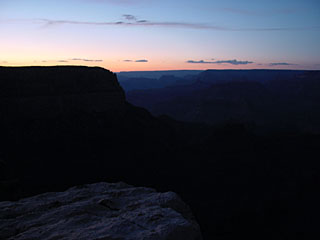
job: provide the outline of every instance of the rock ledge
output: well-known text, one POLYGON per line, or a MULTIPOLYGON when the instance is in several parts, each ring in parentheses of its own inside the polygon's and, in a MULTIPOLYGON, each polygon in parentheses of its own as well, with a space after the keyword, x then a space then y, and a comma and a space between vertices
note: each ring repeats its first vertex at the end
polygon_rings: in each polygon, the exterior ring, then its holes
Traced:
POLYGON ((73 187, 64 192, 47 193, 13 202, 0 202, 0 239, 72 239, 127 240, 137 239, 142 240, 172 240, 176 239, 191 240, 202 240, 199 226, 195 221, 188 206, 174 192, 158 193, 151 188, 135 187, 122 183, 95 183, 97 184, 84 185, 73 187))

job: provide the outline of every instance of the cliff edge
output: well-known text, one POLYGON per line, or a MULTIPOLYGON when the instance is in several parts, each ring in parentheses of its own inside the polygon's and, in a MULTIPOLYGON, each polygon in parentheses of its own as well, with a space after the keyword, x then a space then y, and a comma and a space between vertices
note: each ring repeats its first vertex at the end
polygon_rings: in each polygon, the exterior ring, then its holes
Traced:
POLYGON ((115 74, 105 69, 96 67, 69 66, 57 67, 0 67, 0 115, 8 117, 13 116, 37 118, 42 117, 54 117, 65 113, 100 112, 113 111, 122 112, 125 102, 125 94, 118 82, 115 74))

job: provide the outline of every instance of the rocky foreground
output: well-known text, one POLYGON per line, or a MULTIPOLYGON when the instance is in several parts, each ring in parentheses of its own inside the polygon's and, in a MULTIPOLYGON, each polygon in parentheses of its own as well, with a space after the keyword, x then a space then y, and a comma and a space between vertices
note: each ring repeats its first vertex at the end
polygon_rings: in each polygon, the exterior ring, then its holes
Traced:
POLYGON ((202 240, 200 229, 187 205, 173 192, 159 193, 152 189, 140 187, 133 187, 124 183, 97 183, 95 184, 78 186, 71 188, 64 192, 57 192, 47 193, 13 202, 0 202, 0 239, 77 239, 124 240, 138 239, 167 240, 171 239, 202 240))

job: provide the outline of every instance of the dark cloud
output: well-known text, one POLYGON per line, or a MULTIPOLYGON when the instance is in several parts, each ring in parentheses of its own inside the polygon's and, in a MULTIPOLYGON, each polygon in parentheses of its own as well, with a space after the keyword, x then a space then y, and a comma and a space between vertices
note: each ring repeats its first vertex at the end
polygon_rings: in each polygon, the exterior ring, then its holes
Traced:
POLYGON ((235 59, 233 60, 227 60, 217 61, 214 63, 219 64, 223 64, 225 63, 235 65, 245 65, 254 63, 251 61, 239 61, 235 59))
POLYGON ((295 65, 295 64, 284 62, 280 62, 276 63, 271 63, 268 65, 273 66, 288 66, 295 65))
POLYGON ((137 21, 137 18, 135 16, 128 14, 124 14, 123 17, 124 18, 129 21, 137 21))
POLYGON ((142 60, 136 60, 135 62, 141 63, 145 63, 149 61, 145 59, 140 59, 142 60))
MULTIPOLYGON (((141 23, 139 24, 143 23, 147 23, 149 21, 145 20, 139 20, 138 17, 135 16, 130 14, 124 14, 123 17, 124 18, 128 21, 131 22, 130 24, 132 24, 132 22, 134 22, 138 24, 141 23)), ((123 23, 122 21, 121 23, 123 23)))
POLYGON ((203 64, 210 64, 215 62, 201 60, 197 61, 192 60, 188 60, 187 63, 194 63, 198 64, 196 63, 203 64))
POLYGON ((211 61, 207 61, 201 60, 197 61, 193 60, 188 60, 187 63, 202 64, 224 64, 241 65, 245 65, 254 63, 251 61, 239 61, 235 59, 233 60, 227 60, 211 61))
POLYGON ((73 58, 69 60, 75 61, 79 61, 92 62, 101 62, 104 60, 96 59, 91 59, 77 58, 73 58))
POLYGON ((69 61, 66 60, 59 60, 56 62, 59 62, 64 63, 69 61))
POLYGON ((127 59, 122 61, 127 62, 131 62, 144 63, 148 62, 149 61, 145 59, 133 60, 127 59))

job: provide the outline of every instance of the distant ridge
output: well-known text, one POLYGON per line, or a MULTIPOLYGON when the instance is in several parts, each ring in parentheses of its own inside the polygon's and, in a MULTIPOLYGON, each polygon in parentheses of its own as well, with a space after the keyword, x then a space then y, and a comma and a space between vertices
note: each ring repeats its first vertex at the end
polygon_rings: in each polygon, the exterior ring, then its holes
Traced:
POLYGON ((196 75, 204 71, 202 70, 160 70, 158 71, 125 71, 117 72, 117 75, 120 77, 125 77, 134 78, 138 77, 149 78, 159 78, 164 75, 171 75, 177 77, 184 77, 188 75, 196 75))

